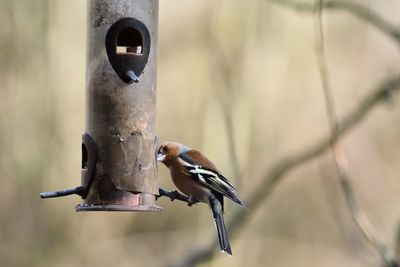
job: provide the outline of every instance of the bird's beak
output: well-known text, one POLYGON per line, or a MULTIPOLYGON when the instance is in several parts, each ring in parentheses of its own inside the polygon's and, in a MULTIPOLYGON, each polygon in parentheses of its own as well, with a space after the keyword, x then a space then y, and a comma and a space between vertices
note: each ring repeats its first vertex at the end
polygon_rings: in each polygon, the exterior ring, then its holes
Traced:
POLYGON ((157 156, 157 161, 160 162, 164 161, 166 157, 166 155, 162 153, 158 153, 157 156))

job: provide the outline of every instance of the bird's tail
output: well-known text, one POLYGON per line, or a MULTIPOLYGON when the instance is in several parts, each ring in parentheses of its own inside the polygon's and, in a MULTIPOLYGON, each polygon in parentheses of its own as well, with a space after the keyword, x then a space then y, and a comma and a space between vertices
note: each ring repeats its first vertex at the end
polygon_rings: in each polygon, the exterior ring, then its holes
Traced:
POLYGON ((221 252, 225 252, 232 257, 232 253, 225 224, 224 222, 222 206, 218 199, 214 197, 213 197, 211 198, 210 199, 210 207, 213 213, 213 215, 215 223, 219 241, 221 252))

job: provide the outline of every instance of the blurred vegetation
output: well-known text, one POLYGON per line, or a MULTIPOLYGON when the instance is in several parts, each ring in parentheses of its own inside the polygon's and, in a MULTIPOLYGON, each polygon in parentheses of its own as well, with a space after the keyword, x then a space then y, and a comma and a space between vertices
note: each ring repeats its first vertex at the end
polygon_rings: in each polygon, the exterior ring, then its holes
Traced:
MULTIPOLYGON (((189 208, 184 204, 161 199, 159 204, 165 208, 162 213, 74 213, 74 206, 81 202, 78 197, 42 201, 38 192, 77 186, 80 182, 81 135, 84 130, 85 99, 86 3, 78 0, 0 0, 0 266, 16 267, 23 266, 162 266, 179 261, 186 255, 206 246, 215 235, 209 210, 204 204, 189 208)), ((175 140, 204 151, 239 188, 239 193, 246 199, 263 177, 265 170, 280 158, 298 152, 329 133, 314 48, 314 28, 312 15, 293 11, 265 0, 241 1, 160 1, 157 129, 161 140, 175 140)), ((218 255, 209 266, 380 266, 380 259, 353 223, 336 177, 331 156, 327 153, 288 174, 271 197, 255 212, 249 211, 250 221, 232 243, 234 258, 218 255)), ((351 168, 351 178, 357 200, 376 228, 391 247, 395 248, 400 208, 400 152, 399 96, 393 95, 387 105, 380 105, 342 140, 351 168)), ((377 29, 346 12, 334 10, 325 12, 324 21, 327 58, 336 107, 339 118, 346 114, 386 76, 400 71, 398 44, 377 29)), ((400 25, 400 2, 393 0, 381 1, 358 1, 395 25, 400 25)), ((163 187, 172 188, 166 168, 160 167, 160 179, 163 187)), ((237 207, 229 203, 226 210, 227 219, 237 207)))

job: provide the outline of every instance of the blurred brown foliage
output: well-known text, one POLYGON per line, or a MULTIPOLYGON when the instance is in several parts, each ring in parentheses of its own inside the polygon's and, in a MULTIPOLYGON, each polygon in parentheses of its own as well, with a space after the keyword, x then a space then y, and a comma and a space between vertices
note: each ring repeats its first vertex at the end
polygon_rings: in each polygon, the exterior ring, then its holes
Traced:
MULTIPOLYGON (((119 266, 164 266, 207 244, 215 234, 208 208, 204 204, 189 208, 184 204, 162 199, 159 204, 165 208, 162 213, 74 213, 74 207, 81 199, 74 197, 43 201, 38 197, 41 191, 72 187, 80 183, 80 141, 84 128, 85 98, 86 8, 84 0, 0 0, 0 266, 119 266)), ((175 140, 201 150, 212 159, 239 188, 239 193, 246 199, 263 177, 264 171, 280 158, 298 152, 329 133, 323 97, 315 58, 313 17, 308 14, 295 12, 265 0, 243 1, 180 1, 160 1, 158 96, 157 129, 161 140, 175 140)), ((364 239, 352 221, 334 171, 334 164, 330 155, 326 154, 288 174, 270 198, 251 216, 251 220, 232 243, 234 257, 216 256, 210 266, 380 266, 380 258, 364 239)), ((376 108, 342 140, 351 168, 351 176, 357 200, 389 245, 395 247, 400 208, 400 152, 399 96, 393 95, 386 104, 376 108)), ((349 13, 334 10, 325 12, 324 21, 327 59, 338 118, 342 117, 380 81, 391 73, 399 73, 399 46, 385 34, 349 13)), ((395 25, 400 25, 400 2, 393 0, 381 1, 358 1, 395 25)), ((160 167, 160 179, 163 187, 172 188, 166 168, 160 167)), ((228 203, 226 214, 227 219, 237 207, 228 203)))

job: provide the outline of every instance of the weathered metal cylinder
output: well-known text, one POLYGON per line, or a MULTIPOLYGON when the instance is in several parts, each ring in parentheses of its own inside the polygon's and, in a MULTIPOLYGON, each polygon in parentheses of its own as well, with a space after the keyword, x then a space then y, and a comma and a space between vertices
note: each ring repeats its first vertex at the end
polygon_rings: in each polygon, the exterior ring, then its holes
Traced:
POLYGON ((85 191, 83 195, 84 203, 76 207, 76 211, 107 210, 148 211, 161 210, 155 203, 155 197, 158 193, 157 168, 155 155, 158 144, 155 132, 157 43, 158 9, 158 0, 88 0, 87 44, 86 127, 82 147, 82 185, 85 191), (122 72, 117 68, 126 68, 130 71, 122 72))

